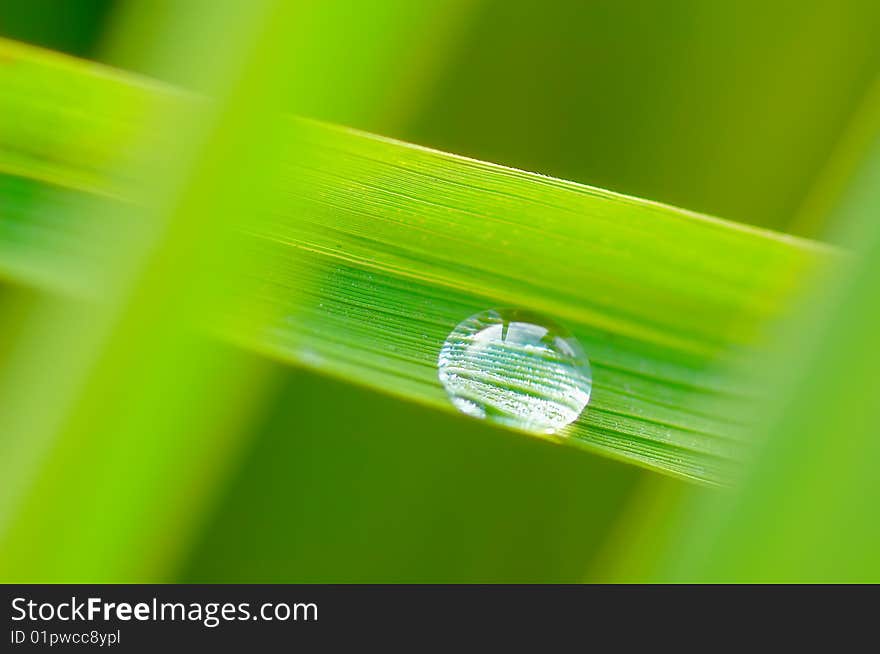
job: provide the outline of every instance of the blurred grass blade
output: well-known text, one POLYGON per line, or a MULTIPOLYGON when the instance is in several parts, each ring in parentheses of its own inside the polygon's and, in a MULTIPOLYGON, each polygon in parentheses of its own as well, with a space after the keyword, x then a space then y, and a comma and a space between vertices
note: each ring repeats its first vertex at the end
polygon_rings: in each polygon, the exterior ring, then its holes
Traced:
MULTIPOLYGON (((25 177, 9 177, 14 221, 24 205, 70 230, 56 236, 68 254, 28 260, 15 245, 7 249, 26 270, 38 271, 43 263, 57 262, 55 280, 78 279, 21 320, 27 326, 3 372, 0 416, 8 417, 0 445, 6 481, 0 500, 0 577, 30 580, 156 580, 171 575, 216 485, 222 480, 255 404, 261 400, 266 365, 263 360, 204 336, 198 324, 216 321, 218 300, 253 297, 252 280, 266 277, 239 236, 252 219, 265 213, 264 199, 277 183, 261 163, 276 158, 271 116, 279 114, 284 89, 292 85, 295 92, 342 106, 348 96, 346 85, 326 87, 326 74, 337 60, 318 56, 326 64, 290 69, 291 55, 308 40, 297 38, 298 28, 346 13, 361 34, 384 33, 385 26, 371 21, 378 4, 362 3, 358 20, 350 3, 264 1, 242 7, 237 2, 205 3, 194 14, 170 12, 156 39, 174 52, 163 61, 196 61, 187 74, 186 84, 209 92, 216 102, 183 101, 184 92, 144 96, 141 88, 128 93, 115 84, 90 88, 92 79, 107 79, 108 70, 15 45, 3 47, 2 71, 26 86, 5 85, 1 113, 19 120, 22 103, 40 107, 46 123, 1 127, 5 169, 39 179, 56 179, 71 148, 88 154, 87 171, 72 185, 98 195, 61 198, 20 186, 25 177), (127 183, 124 201, 106 201, 103 172, 112 170, 127 183), (79 88, 57 85, 58 74, 69 80, 70 69, 91 71, 79 88), (188 47, 221 49, 223 54, 206 60, 188 47), (166 38, 182 31, 192 37, 192 42, 166 38), (51 91, 72 92, 73 105, 51 91), (116 120, 118 131, 104 131, 116 120)), ((397 19, 387 8, 380 15, 397 19)))
MULTIPOLYGON (((277 183, 241 238, 263 264, 246 315, 231 312, 222 324, 207 325, 250 349, 452 411, 436 379, 436 353, 449 330, 467 315, 494 305, 525 307, 561 320, 579 337, 594 365, 595 388, 591 408, 558 442, 593 450, 681 477, 713 483, 731 481, 743 455, 742 430, 750 415, 750 389, 732 381, 722 371, 760 338, 763 323, 778 314, 804 274, 830 258, 830 251, 813 243, 563 181, 449 155, 315 122, 281 117, 261 127, 275 138, 278 160, 263 162, 277 183)), ((6 181, 63 204, 83 193, 100 193, 110 204, 132 196, 130 182, 95 166, 92 150, 125 148, 123 116, 85 117, 58 107, 75 107, 84 88, 108 96, 138 97, 144 102, 193 102, 124 74, 68 60, 61 65, 44 55, 7 43, 5 57, 16 65, 0 68, 0 85, 7 90, 0 115, 16 119, 0 133, 0 169, 17 176, 6 181), (46 124, 56 125, 53 156, 18 135, 46 124), (52 104, 33 103, 35 78, 56 96, 52 104)), ((40 284, 63 278, 68 286, 89 288, 88 282, 70 284, 72 265, 61 271, 45 249, 54 238, 76 249, 75 239, 58 237, 64 227, 11 194, 3 233, 15 235, 15 257, 0 241, 0 271, 22 282, 40 284)))
MULTIPOLYGON (((236 440, 237 426, 254 398, 245 391, 258 386, 254 366, 238 353, 229 354, 195 333, 191 319, 215 312, 215 298, 244 263, 243 250, 229 247, 228 236, 240 214, 235 210, 253 184, 233 166, 260 152, 261 139, 255 135, 247 142, 234 127, 259 109, 264 98, 249 77, 226 79, 213 69, 226 63, 222 57, 202 64, 194 75, 212 79, 211 87, 222 103, 181 113, 179 106, 150 103, 140 110, 141 120, 131 130, 130 150, 109 152, 103 162, 137 181, 130 206, 95 203, 86 198, 55 214, 63 222, 75 221, 77 215, 89 215, 93 220, 80 235, 88 242, 101 243, 100 231, 110 246, 90 269, 93 295, 85 305, 76 298, 45 298, 22 320, 27 327, 2 371, 0 409, 7 427, 2 444, 6 483, 0 505, 0 574, 6 579, 50 580, 155 578, 169 567, 186 536, 187 515, 204 501, 214 476, 223 474, 225 456, 236 440), (155 133, 170 135, 172 129, 184 130, 163 152, 169 159, 158 166, 155 133), (218 411, 204 402, 208 390, 224 409, 218 411), (223 192, 205 192, 215 183, 223 192), (150 548, 138 547, 149 536, 150 548)), ((225 39, 227 57, 258 60, 272 16, 270 3, 252 3, 245 12, 228 2, 211 4, 219 21, 207 28, 216 42, 235 23, 237 39, 225 39)), ((107 98, 86 93, 80 106, 86 116, 115 115, 129 107, 125 98, 107 98)), ((24 130, 21 145, 55 146, 24 130)), ((35 92, 33 97, 51 105, 56 98, 35 92)))
POLYGON ((736 489, 684 493, 670 485, 648 485, 634 497, 615 538, 608 545, 603 580, 630 581, 826 583, 876 583, 880 578, 880 525, 875 517, 880 491, 876 470, 880 452, 877 426, 880 422, 876 392, 880 382, 880 349, 876 336, 880 328, 880 304, 875 291, 880 283, 880 225, 875 218, 880 207, 877 142, 854 175, 857 180, 839 200, 851 208, 843 231, 850 246, 862 254, 846 274, 823 279, 797 313, 780 323, 771 356, 754 362, 749 376, 765 398, 759 405, 758 444, 748 473, 736 489))
POLYGON ((880 164, 880 78, 877 78, 856 110, 836 148, 794 219, 790 231, 806 236, 827 239, 837 243, 852 242, 851 227, 857 230, 864 208, 871 205, 870 195, 874 192, 880 172, 877 168, 880 164))
POLYGON ((880 460, 880 403, 876 400, 880 381, 880 303, 877 292, 880 281, 880 139, 875 138, 871 152, 854 175, 855 181, 840 200, 848 207, 846 242, 862 254, 851 275, 825 283, 796 321, 788 322, 779 355, 771 358, 764 375, 778 384, 764 390, 777 401, 768 409, 758 456, 739 492, 699 498, 679 513, 679 521, 683 526, 657 567, 661 579, 708 581, 733 580, 762 582, 873 583, 880 581, 880 523, 877 519, 877 506, 880 499, 877 465, 880 460))
POLYGON ((875 296, 880 277, 880 239, 874 238, 863 268, 839 296, 819 303, 833 318, 802 329, 804 337, 796 340, 802 360, 791 357, 789 363, 797 373, 791 389, 785 413, 768 422, 765 447, 739 493, 706 498, 687 505, 679 519, 684 526, 661 562, 658 577, 664 579, 703 581, 745 580, 759 582, 876 583, 880 578, 876 554, 880 545, 880 527, 875 515, 880 495, 876 470, 880 455, 877 425, 880 421, 876 393, 880 379, 880 349, 875 338, 880 328, 880 310, 875 296))

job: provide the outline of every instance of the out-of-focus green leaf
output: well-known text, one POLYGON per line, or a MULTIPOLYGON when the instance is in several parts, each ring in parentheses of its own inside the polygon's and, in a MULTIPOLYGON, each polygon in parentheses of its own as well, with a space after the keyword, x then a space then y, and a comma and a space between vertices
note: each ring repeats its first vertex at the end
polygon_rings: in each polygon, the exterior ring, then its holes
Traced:
POLYGON ((650 498, 636 493, 617 541, 626 545, 609 555, 610 579, 706 582, 870 583, 880 581, 880 527, 875 514, 880 495, 878 480, 880 404, 875 400, 880 381, 880 307, 877 290, 880 285, 880 197, 876 141, 838 201, 848 209, 837 227, 842 238, 858 255, 847 268, 818 281, 799 309, 776 327, 770 348, 762 359, 753 361, 745 376, 764 399, 756 405, 757 444, 745 475, 736 488, 691 494, 663 487, 650 498), (650 506, 660 497, 660 509, 650 506))
MULTIPOLYGON (((256 115, 265 100, 252 76, 225 79, 212 87, 220 101, 215 107, 185 107, 171 103, 150 103, 135 109, 130 96, 92 94, 86 89, 76 104, 62 104, 38 71, 20 70, 17 57, 3 57, 3 67, 14 77, 32 74, 31 101, 59 112, 100 121, 135 110, 139 120, 125 131, 128 150, 96 150, 82 142, 97 167, 114 168, 138 182, 127 206, 84 197, 71 205, 36 205, 62 224, 76 223, 81 215, 91 218, 77 235, 103 252, 89 267, 90 297, 46 296, 21 316, 22 334, 0 372, 0 411, 4 425, 2 446, 5 484, 0 502, 0 573, 6 579, 50 580, 156 578, 187 539, 186 516, 203 502, 237 442, 237 427, 251 407, 260 372, 247 357, 202 338, 193 327, 193 317, 211 313, 220 288, 226 289, 245 256, 241 249, 228 249, 228 237, 241 214, 233 209, 255 189, 254 179, 232 167, 260 153, 266 141, 255 134, 247 142, 236 128, 246 114, 256 115), (165 161, 159 166, 154 133, 166 134, 165 161), (208 408, 204 401, 208 389, 223 409, 208 408), (149 534, 150 547, 138 547, 149 534), (183 131, 172 139, 172 127, 183 131)), ((210 3, 221 20, 207 31, 235 23, 237 36, 225 39, 227 56, 259 62, 270 22, 271 3, 252 3, 245 9, 232 3, 210 3)), ((64 128, 64 121, 18 132, 18 152, 27 162, 30 146, 60 156, 58 138, 64 128)), ((211 67, 223 64, 223 57, 204 63, 199 74, 219 82, 211 67)), ((45 52, 59 69, 83 64, 45 52)))
MULTIPOLYGON (((91 580, 156 579, 171 573, 218 481, 223 478, 263 384, 265 360, 206 337, 199 326, 215 319, 219 300, 228 311, 228 297, 251 298, 249 274, 261 280, 260 265, 239 237, 254 216, 265 215, 275 170, 262 166, 276 147, 272 131, 287 85, 298 94, 323 93, 325 101, 342 106, 351 89, 326 84, 324 73, 346 63, 317 56, 320 66, 289 65, 310 38, 319 39, 307 26, 346 13, 366 46, 375 42, 366 35, 385 32, 378 15, 398 23, 392 11, 377 12, 377 3, 194 2, 178 13, 172 5, 149 37, 162 45, 150 63, 156 69, 186 61, 186 86, 209 92, 211 104, 155 88, 127 93, 105 68, 18 46, 3 47, 3 139, 8 145, 4 169, 57 181, 74 150, 86 168, 67 185, 98 194, 46 202, 39 192, 30 208, 70 229, 69 256, 17 261, 33 272, 43 263, 57 262, 55 281, 70 277, 59 298, 49 295, 18 322, 27 326, 2 370, 0 407, 4 428, 1 442, 5 484, 0 500, 0 571, 5 579, 91 580), (110 200, 102 194, 110 169, 125 190, 124 201, 110 200), (9 126, 27 105, 37 108, 44 122, 9 126), (57 78, 71 69, 90 72, 58 95, 57 78), (57 536, 51 541, 37 537, 49 531, 57 536), (212 58, 202 56, 205 48, 217 50, 212 58), (47 166, 32 165, 43 156, 47 166), (105 131, 114 122, 119 131, 105 131)), ((127 30, 144 29, 137 21, 129 21, 127 30)))
POLYGON ((876 518, 880 492, 877 469, 880 458, 880 403, 876 400, 880 381, 880 302, 877 297, 880 286, 880 158, 877 140, 842 200, 848 214, 843 225, 847 243, 862 254, 850 275, 824 283, 798 320, 785 324, 787 337, 778 357, 771 358, 766 378, 779 382, 765 391, 775 400, 767 410, 761 449, 740 491, 697 503, 698 510, 688 512, 681 538, 675 540, 659 570, 662 578, 791 582, 880 582, 880 522, 876 518))
POLYGON ((853 230, 858 230, 866 207, 876 206, 876 202, 871 196, 876 193, 876 183, 880 175, 880 77, 869 90, 852 119, 849 126, 795 218, 792 227, 797 233, 824 238, 841 243, 853 241, 853 230))

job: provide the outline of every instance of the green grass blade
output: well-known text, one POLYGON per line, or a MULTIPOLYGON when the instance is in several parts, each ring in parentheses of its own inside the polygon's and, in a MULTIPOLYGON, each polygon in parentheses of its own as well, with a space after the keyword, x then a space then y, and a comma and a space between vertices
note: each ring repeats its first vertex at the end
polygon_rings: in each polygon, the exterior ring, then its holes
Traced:
MULTIPOLYGON (((215 320, 218 299, 253 296, 249 286, 262 268, 238 237, 255 217, 265 214, 273 173, 261 167, 275 148, 271 119, 284 106, 282 89, 341 105, 351 99, 346 85, 327 85, 327 77, 346 78, 347 62, 321 56, 320 35, 308 31, 309 25, 346 15, 366 45, 381 45, 374 37, 401 20, 388 6, 362 2, 360 20, 351 3, 265 1, 241 6, 235 2, 192 4, 193 13, 168 11, 155 39, 165 46, 153 65, 173 65, 179 58, 187 62, 186 85, 210 91, 214 103, 180 102, 182 92, 144 98, 140 89, 128 94, 112 84, 95 89, 67 87, 70 98, 51 94, 56 74, 86 65, 100 78, 107 69, 12 45, 51 65, 41 68, 12 52, 0 68, 9 73, 4 117, 17 116, 23 102, 39 108, 47 122, 2 129, 12 171, 33 170, 36 178, 52 178, 60 172, 71 147, 89 152, 89 171, 72 185, 96 193, 54 202, 38 192, 27 207, 69 229, 55 241, 70 244, 69 257, 17 258, 31 271, 57 261, 55 281, 71 275, 66 297, 45 296, 39 310, 23 317, 23 334, 1 371, 0 416, 5 427, 0 440, 4 485, 0 498, 0 576, 7 579, 72 580, 161 579, 172 573, 215 489, 232 462, 255 406, 263 397, 266 361, 204 336, 198 324, 215 320), (101 171, 114 170, 128 192, 123 202, 107 202, 100 192, 101 171), (321 65, 290 65, 290 54, 309 43, 321 65), (35 151, 62 164, 32 169, 35 151), (200 56, 205 48, 221 50, 215 58, 200 56), (116 118, 121 132, 103 132, 116 118), (81 120, 98 130, 78 131, 81 120), (94 139, 102 131, 104 150, 94 139), (170 38, 167 30, 190 38, 170 38), (39 537, 54 532, 58 540, 39 537)), ((24 198, 13 193, 18 209, 24 198)))
MULTIPOLYGON (((813 243, 555 179, 475 161, 314 122, 279 117, 270 127, 282 152, 270 166, 277 173, 268 208, 242 236, 269 270, 248 306, 263 322, 232 313, 223 325, 208 325, 250 349, 452 411, 436 379, 435 362, 441 341, 456 323, 474 311, 497 305, 519 306, 545 313, 567 325, 579 337, 594 365, 594 399, 585 416, 558 440, 679 476, 717 484, 731 480, 743 455, 742 426, 750 418, 750 391, 731 381, 723 371, 760 337, 763 324, 777 315, 806 272, 828 259, 830 251, 813 243)), ((10 184, 31 184, 64 202, 82 192, 99 193, 113 203, 132 194, 127 181, 93 165, 92 148, 125 148, 123 126, 57 108, 76 105, 82 90, 141 98, 141 102, 192 102, 128 75, 68 60, 60 66, 40 53, 5 45, 17 67, 0 69, 0 85, 9 89, 0 116, 15 115, 17 125, 0 131, 0 169, 31 181, 6 181, 10 184), (52 156, 20 135, 49 120, 59 126, 52 156), (31 102, 33 69, 63 102, 42 105, 31 102)), ((19 259, 53 265, 43 239, 61 227, 12 199, 17 218, 12 212, 19 259)), ((4 256, 0 266, 9 277, 39 283, 63 275, 40 269, 38 274, 4 256)))
MULTIPOLYGON (((778 325, 770 356, 752 363, 748 374, 755 388, 764 391, 756 425, 759 446, 739 487, 722 492, 683 492, 670 484, 649 484, 635 496, 606 557, 603 578, 621 581, 843 583, 868 583, 880 581, 880 529, 874 515, 880 497, 876 468, 880 455, 877 425, 880 420, 876 392, 880 379, 880 348, 877 341, 880 318, 876 289, 880 283, 880 225, 875 218, 880 207, 880 141, 876 137, 859 147, 863 154, 848 183, 836 189, 835 203, 847 210, 836 215, 835 231, 860 255, 844 273, 821 279, 798 311, 778 325)), ((815 199, 830 190, 825 178, 815 199)), ((862 124, 877 120, 863 113, 862 124)))
MULTIPOLYGON (((213 313, 216 294, 244 261, 238 249, 228 247, 227 237, 241 214, 232 208, 245 197, 237 183, 253 188, 235 166, 261 150, 257 134, 244 145, 237 124, 263 104, 251 74, 229 84, 210 84, 221 103, 199 109, 199 115, 160 103, 146 105, 128 143, 131 151, 112 151, 105 162, 140 182, 129 206, 84 201, 54 216, 64 223, 75 222, 80 210, 93 219, 79 235, 97 245, 96 233, 103 230, 109 251, 93 263, 91 282, 95 294, 86 305, 79 299, 45 297, 23 320, 27 328, 0 372, 0 385, 13 392, 0 395, 0 410, 6 429, 2 443, 6 485, 0 499, 0 573, 5 579, 76 580, 87 579, 155 578, 168 568, 187 537, 187 515, 202 506, 215 478, 222 475, 237 440, 237 428, 252 407, 261 372, 249 359, 204 339, 193 330, 192 317, 213 313), (184 131, 164 153, 169 158, 162 167, 155 166, 154 133, 170 134, 172 127, 184 131), (54 532, 64 548, 38 536, 54 532), (221 410, 204 402, 209 392, 221 410), (223 193, 205 193, 215 183, 223 193), (225 254, 220 267, 218 250, 225 254)), ((233 23, 239 38, 225 40, 228 56, 252 62, 266 46, 264 24, 277 28, 270 20, 271 3, 252 3, 245 12, 233 3, 211 3, 221 20, 206 28, 217 42, 233 23)), ((77 107, 87 116, 126 109, 126 98, 88 95, 77 107)), ((216 81, 223 58, 202 63, 197 76, 216 81)), ((52 106, 57 98, 36 93, 32 96, 52 106)), ((25 145, 33 135, 23 132, 25 145)))
POLYGON ((765 409, 758 455, 738 491, 689 504, 678 516, 683 527, 659 567, 659 578, 682 580, 839 583, 877 583, 880 579, 880 523, 876 518, 880 492, 876 468, 880 457, 880 403, 876 400, 880 381, 880 304, 877 292, 880 281, 880 189, 880 140, 876 139, 841 201, 847 212, 844 228, 848 243, 862 254, 849 275, 823 284, 802 314, 785 325, 787 338, 764 368, 765 378, 778 382, 766 389, 775 404, 765 409))

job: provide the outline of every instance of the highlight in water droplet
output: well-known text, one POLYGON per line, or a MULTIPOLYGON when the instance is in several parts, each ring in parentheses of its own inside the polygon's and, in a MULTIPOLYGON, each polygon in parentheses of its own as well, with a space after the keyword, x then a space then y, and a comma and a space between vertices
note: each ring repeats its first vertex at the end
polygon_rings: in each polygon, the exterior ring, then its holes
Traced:
POLYGON ((499 309, 485 311, 471 316, 455 327, 442 346, 438 360, 438 376, 453 404, 465 414, 533 432, 554 433, 576 420, 589 401, 592 387, 592 375, 589 361, 576 339, 561 327, 541 316, 522 310, 499 309))

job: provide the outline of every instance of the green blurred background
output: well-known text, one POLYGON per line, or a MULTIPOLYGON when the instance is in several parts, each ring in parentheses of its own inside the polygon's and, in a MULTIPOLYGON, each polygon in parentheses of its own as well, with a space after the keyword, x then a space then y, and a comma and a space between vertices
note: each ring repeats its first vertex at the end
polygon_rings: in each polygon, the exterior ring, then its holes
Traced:
MULTIPOLYGON (((342 23, 329 38, 339 40, 340 69, 366 85, 355 104, 319 94, 299 98, 292 87, 290 107, 300 113, 451 152, 578 181, 735 220, 812 237, 835 239, 834 204, 839 188, 827 180, 871 90, 880 64, 880 3, 868 0, 778 2, 698 0, 659 2, 482 0, 400 3, 388 12, 403 29, 391 33, 387 56, 360 56, 374 48, 373 33, 342 23)), ((200 521, 185 561, 166 572, 165 580, 218 582, 379 581, 574 581, 607 579, 615 550, 638 537, 644 547, 663 539, 668 528, 651 522, 652 515, 683 492, 684 484, 627 465, 491 429, 479 423, 412 405, 345 382, 260 361, 269 389, 249 426, 243 449, 200 521)), ((115 42, 114 23, 128 8, 123 0, 33 0, 0 3, 0 35, 178 81, 171 66, 160 71, 115 42)), ((171 1, 155 3, 157 15, 175 9, 171 1)), ((148 44, 149 24, 139 34, 148 44)), ((5 287, 0 299, 17 292, 5 287)))
MULTIPOLYGON (((389 60, 367 98, 353 106, 298 100, 298 109, 307 115, 459 154, 556 176, 753 224, 789 231, 880 70, 880 8, 872 0, 744 2, 689 0, 658 2, 483 0, 448 0, 396 5, 406 29, 390 37, 403 56, 389 60)), ((139 67, 105 47, 125 0, 37 0, 0 3, 2 35, 121 66, 139 67)), ((375 47, 349 26, 336 26, 346 39, 356 39, 341 53, 354 80, 358 75, 358 51, 375 47)), ((152 3, 157 16, 175 3, 152 3)))

